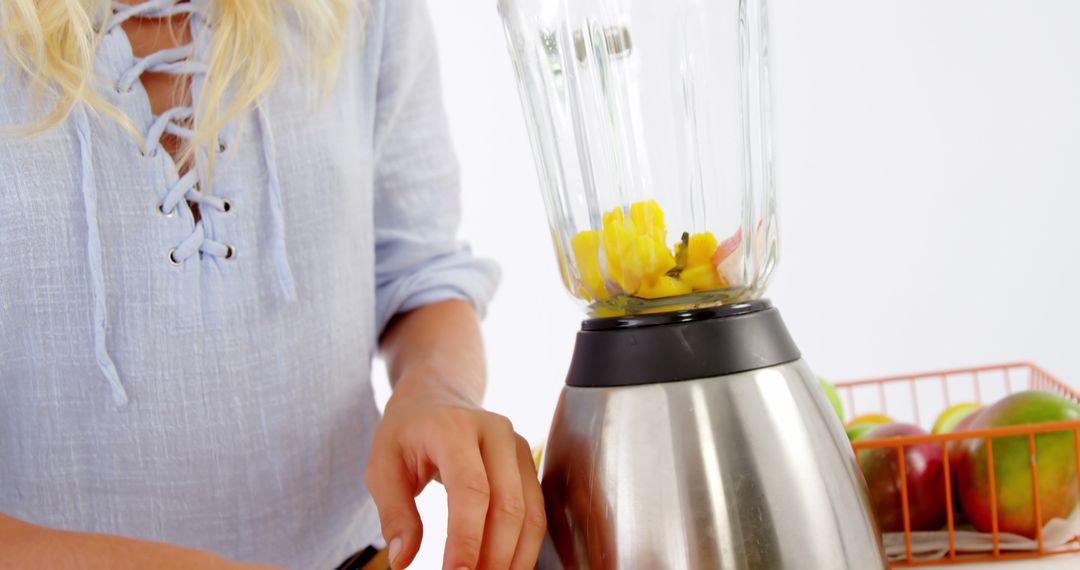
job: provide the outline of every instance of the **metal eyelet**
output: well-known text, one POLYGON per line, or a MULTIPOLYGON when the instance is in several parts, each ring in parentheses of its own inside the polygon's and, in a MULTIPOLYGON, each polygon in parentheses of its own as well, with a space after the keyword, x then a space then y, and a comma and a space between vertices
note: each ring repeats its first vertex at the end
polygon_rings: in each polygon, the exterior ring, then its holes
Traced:
POLYGON ((234 246, 230 245, 226 245, 227 251, 224 257, 225 261, 233 261, 236 256, 236 250, 234 246))
POLYGON ((176 207, 167 212, 164 209, 163 204, 159 203, 156 207, 156 209, 161 216, 165 218, 171 218, 175 216, 176 212, 176 207))
POLYGON ((174 255, 177 249, 173 248, 169 250, 167 255, 167 259, 170 265, 174 267, 178 267, 182 266, 184 262, 176 260, 174 255))
POLYGON ((231 201, 227 199, 222 199, 223 203, 221 211, 224 214, 230 214, 233 209, 233 205, 231 201))

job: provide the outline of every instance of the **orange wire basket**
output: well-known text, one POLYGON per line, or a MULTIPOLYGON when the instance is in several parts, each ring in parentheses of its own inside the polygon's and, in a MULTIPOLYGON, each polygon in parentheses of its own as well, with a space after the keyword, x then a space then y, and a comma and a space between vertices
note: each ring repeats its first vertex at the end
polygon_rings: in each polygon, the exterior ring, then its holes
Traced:
MULTIPOLYGON (((895 448, 898 466, 902 515, 904 524, 903 538, 905 557, 891 562, 891 568, 1028 559, 1080 552, 1080 535, 1050 550, 1044 543, 1042 513, 1039 485, 1036 435, 1051 433, 1072 433, 1077 472, 1080 479, 1080 421, 1071 421, 995 428, 930 435, 856 441, 852 445, 855 450, 895 448), (906 474, 905 447, 929 443, 940 444, 942 448, 947 521, 948 551, 943 558, 918 559, 913 555, 908 484, 906 474), (948 442, 982 438, 985 442, 992 522, 992 552, 966 553, 957 547, 952 477, 950 473, 948 442), (1034 550, 1008 553, 1002 549, 992 441, 1003 436, 1026 436, 1031 457, 1030 472, 1033 489, 1033 510, 1037 528, 1034 550)), ((840 383, 835 386, 851 417, 871 413, 888 415, 894 419, 925 427, 924 417, 932 418, 956 402, 992 403, 1004 396, 1023 390, 1040 390, 1050 392, 1080 403, 1080 396, 1061 381, 1034 364, 1022 362, 999 365, 957 369, 840 383)))

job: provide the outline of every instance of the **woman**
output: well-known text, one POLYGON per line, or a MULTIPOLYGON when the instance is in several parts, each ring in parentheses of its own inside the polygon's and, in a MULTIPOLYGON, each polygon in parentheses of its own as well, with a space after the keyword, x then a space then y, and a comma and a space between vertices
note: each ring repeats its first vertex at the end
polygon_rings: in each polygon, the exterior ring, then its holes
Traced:
POLYGON ((0 510, 0 559, 17 567, 90 568, 234 568, 250 562, 293 568, 362 567, 378 547, 395 570, 410 564, 423 534, 413 498, 434 478, 447 486, 450 518, 444 568, 532 568, 544 533, 543 505, 528 448, 506 420, 479 408, 485 375, 476 316, 493 291, 497 272, 454 239, 459 216, 456 167, 441 105, 433 36, 422 0, 130 0, 4 0, 0 5, 5 75, 0 91, 0 198, 0 510), (372 395, 369 366, 377 346, 382 348, 395 389, 380 423, 372 395))

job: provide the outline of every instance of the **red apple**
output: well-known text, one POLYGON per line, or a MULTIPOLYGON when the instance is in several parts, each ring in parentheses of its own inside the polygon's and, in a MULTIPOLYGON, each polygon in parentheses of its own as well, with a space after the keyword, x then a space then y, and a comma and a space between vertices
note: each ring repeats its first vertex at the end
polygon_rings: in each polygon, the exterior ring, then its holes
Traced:
MULTIPOLYGON (((1028 436, 993 437, 993 453, 998 525, 1000 531, 1035 538, 1038 529, 1054 518, 1067 518, 1079 502, 1075 450, 1072 430, 1035 435, 1035 461, 1030 454, 1028 436), (1032 462, 1037 464, 1041 519, 1035 520, 1032 462)), ((997 427, 1080 420, 1080 405, 1049 392, 1029 391, 1011 395, 984 409, 969 427, 974 430, 997 427)), ((987 464, 987 448, 985 438, 960 441, 956 471, 960 498, 964 513, 978 531, 991 532, 993 514, 987 464)))
MULTIPOLYGON (((945 484, 942 447, 939 443, 908 445, 903 447, 910 526, 911 531, 926 531, 939 530, 946 522, 945 484)), ((900 532, 904 530, 899 454, 896 448, 861 449, 856 456, 866 479, 876 516, 883 532, 900 532)), ((912 424, 892 423, 879 426, 864 436, 863 440, 883 439, 896 437, 927 435, 924 430, 912 424)))
POLYGON ((722 277, 730 284, 740 284, 743 280, 743 257, 741 253, 743 244, 743 233, 741 228, 719 244, 712 258, 713 263, 722 277))
POLYGON ((732 235, 727 238, 718 245, 717 249, 712 258, 713 264, 718 265, 721 263, 737 250, 742 244, 742 232, 741 228, 732 235))

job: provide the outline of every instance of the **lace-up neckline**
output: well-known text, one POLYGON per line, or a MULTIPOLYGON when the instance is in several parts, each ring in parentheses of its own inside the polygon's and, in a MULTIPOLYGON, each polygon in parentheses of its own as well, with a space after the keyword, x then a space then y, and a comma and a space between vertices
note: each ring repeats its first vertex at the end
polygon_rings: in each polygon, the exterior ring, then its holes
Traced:
MULTIPOLYGON (((213 195, 203 187, 203 177, 196 168, 180 174, 161 199, 158 209, 163 216, 172 217, 185 200, 192 206, 195 222, 193 230, 189 237, 168 252, 168 261, 174 265, 181 265, 197 255, 209 255, 226 259, 235 258, 235 248, 212 239, 198 213, 199 209, 209 207, 220 213, 228 213, 232 209, 230 203, 213 195)), ((194 42, 180 46, 158 50, 136 59, 114 84, 117 93, 130 93, 145 73, 151 72, 193 79, 206 74, 208 66, 204 62, 196 61, 194 42)), ((192 102, 183 102, 168 108, 156 116, 144 134, 141 152, 146 158, 157 158, 162 151, 168 152, 163 138, 167 134, 180 140, 190 141, 194 132, 187 126, 194 118, 195 111, 192 102)), ((196 13, 192 3, 175 0, 151 0, 143 3, 121 7, 115 10, 106 27, 106 33, 112 33, 133 18, 164 19, 196 13)), ((216 152, 225 146, 219 139, 216 149, 195 149, 196 153, 204 157, 209 152, 216 152)), ((194 95, 194 86, 189 91, 194 95)))
MULTIPOLYGON (((213 226, 201 214, 212 208, 217 214, 230 214, 233 209, 232 203, 211 193, 198 167, 180 173, 173 158, 162 158, 162 152, 169 155, 164 136, 169 135, 178 140, 191 141, 193 134, 190 125, 195 118, 194 99, 197 95, 195 81, 207 73, 208 65, 196 59, 196 44, 192 41, 180 46, 157 50, 142 57, 135 57, 131 65, 115 80, 114 88, 118 94, 131 93, 146 73, 161 73, 189 79, 191 100, 178 103, 155 115, 145 130, 140 152, 146 158, 166 161, 174 174, 170 176, 171 182, 159 198, 157 210, 165 218, 173 218, 180 208, 191 207, 191 234, 164 253, 167 263, 181 269, 186 263, 209 257, 230 261, 238 255, 235 247, 214 238, 213 226)), ((98 200, 92 156, 93 141, 88 112, 80 106, 73 115, 82 164, 80 174, 88 231, 88 249, 93 306, 95 353, 100 370, 112 389, 114 401, 119 407, 125 405, 129 398, 106 346, 107 308, 102 266, 103 258, 98 221, 98 200)), ((279 290, 283 299, 290 303, 297 298, 285 249, 283 210, 276 170, 276 157, 265 109, 260 106, 255 109, 262 142, 263 156, 266 168, 275 238, 273 246, 279 290)), ((105 23, 105 34, 113 34, 132 18, 165 19, 199 13, 197 3, 178 0, 151 0, 133 5, 116 5, 105 23)), ((215 148, 197 148, 193 151, 204 160, 210 153, 223 152, 227 146, 220 137, 215 148)))

